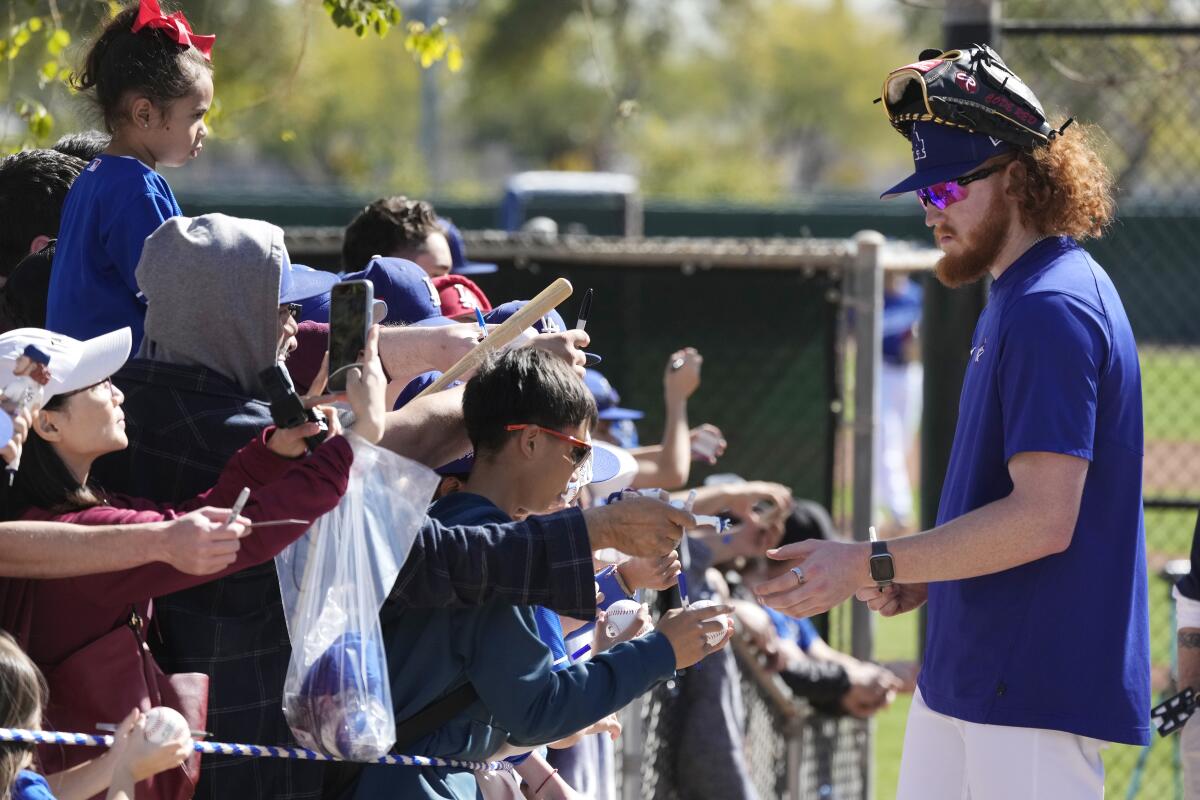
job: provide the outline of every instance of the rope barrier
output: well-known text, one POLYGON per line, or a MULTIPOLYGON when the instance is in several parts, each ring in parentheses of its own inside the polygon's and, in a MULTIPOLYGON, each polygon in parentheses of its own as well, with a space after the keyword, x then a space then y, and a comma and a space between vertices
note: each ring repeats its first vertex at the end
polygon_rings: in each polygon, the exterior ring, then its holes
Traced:
MULTIPOLYGON (((193 741, 195 751, 203 754, 279 758, 310 761, 341 761, 341 759, 303 748, 199 741, 193 741)), ((110 747, 114 741, 111 735, 100 736, 78 733, 69 733, 8 728, 0 727, 0 741, 99 747, 110 747)), ((388 755, 368 763, 376 764, 427 767, 448 767, 475 770, 507 771, 512 769, 512 764, 502 761, 477 762, 431 757, 400 755, 388 755)))

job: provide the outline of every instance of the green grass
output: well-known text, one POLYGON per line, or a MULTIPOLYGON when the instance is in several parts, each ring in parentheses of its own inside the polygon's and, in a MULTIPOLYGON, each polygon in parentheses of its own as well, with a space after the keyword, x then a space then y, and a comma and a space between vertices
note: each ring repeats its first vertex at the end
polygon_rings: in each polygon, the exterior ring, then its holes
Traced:
POLYGON ((1156 346, 1141 346, 1139 352, 1142 372, 1145 437, 1147 441, 1200 441, 1200 405, 1195 400, 1198 379, 1200 375, 1200 348, 1156 346))
MULTIPOLYGON (((875 775, 876 797, 880 800, 894 797, 897 784, 904 730, 911 699, 910 695, 901 695, 892 706, 875 717, 875 775)), ((916 660, 918 646, 918 616, 913 613, 891 618, 877 618, 875 633, 875 656, 878 661, 916 660)))

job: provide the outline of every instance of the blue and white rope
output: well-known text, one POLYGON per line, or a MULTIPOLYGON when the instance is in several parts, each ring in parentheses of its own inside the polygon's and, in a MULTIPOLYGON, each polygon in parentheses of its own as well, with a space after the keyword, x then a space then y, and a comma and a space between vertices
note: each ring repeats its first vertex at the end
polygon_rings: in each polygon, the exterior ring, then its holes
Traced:
MULTIPOLYGON (((194 750, 202 754, 278 758, 312 761, 340 761, 341 759, 303 748, 199 741, 193 741, 194 750)), ((7 728, 0 727, 0 741, 102 747, 111 747, 114 738, 109 735, 100 736, 78 733, 68 733, 7 728)), ((512 764, 502 761, 478 762, 430 757, 401 755, 388 755, 369 763, 426 767, 448 767, 475 770, 507 771, 512 769, 512 764)))

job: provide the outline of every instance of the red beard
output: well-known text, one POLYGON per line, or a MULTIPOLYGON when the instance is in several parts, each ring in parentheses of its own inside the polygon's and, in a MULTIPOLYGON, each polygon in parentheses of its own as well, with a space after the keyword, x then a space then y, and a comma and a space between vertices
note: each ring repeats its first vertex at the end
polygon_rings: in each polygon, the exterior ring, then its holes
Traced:
POLYGON ((986 274, 998 256, 1008 237, 1012 221, 1011 212, 1001 195, 995 195, 982 221, 969 237, 959 237, 958 232, 947 226, 936 227, 934 233, 935 242, 943 235, 949 234, 959 238, 962 252, 956 255, 944 254, 935 267, 935 276, 947 287, 956 288, 978 280, 986 274))

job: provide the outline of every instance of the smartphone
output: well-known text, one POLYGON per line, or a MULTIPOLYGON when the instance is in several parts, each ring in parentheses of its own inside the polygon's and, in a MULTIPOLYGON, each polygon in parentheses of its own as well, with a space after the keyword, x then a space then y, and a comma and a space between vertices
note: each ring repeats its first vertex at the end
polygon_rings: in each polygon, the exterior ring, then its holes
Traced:
POLYGON ((329 371, 328 392, 345 392, 348 370, 342 368, 358 362, 360 354, 365 346, 366 338, 372 319, 372 309, 374 298, 373 282, 366 279, 340 282, 331 288, 329 355, 329 371))

